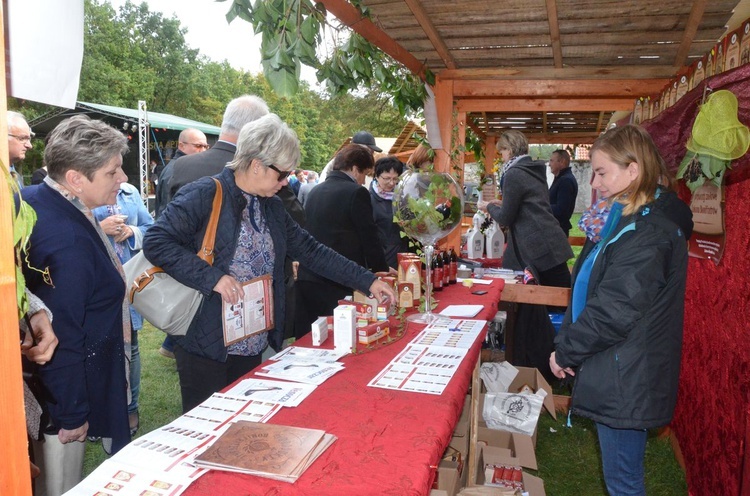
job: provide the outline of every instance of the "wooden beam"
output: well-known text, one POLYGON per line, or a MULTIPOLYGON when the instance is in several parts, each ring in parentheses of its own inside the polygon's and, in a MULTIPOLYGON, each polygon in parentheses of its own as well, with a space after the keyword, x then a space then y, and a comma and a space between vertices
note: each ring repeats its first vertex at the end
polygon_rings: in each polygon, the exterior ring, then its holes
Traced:
POLYGON ((495 80, 455 80, 454 95, 459 98, 464 97, 542 97, 554 98, 577 97, 627 97, 633 100, 641 96, 659 93, 671 82, 667 79, 650 79, 646 80, 628 79, 619 79, 603 80, 599 79, 579 80, 560 80, 548 79, 546 80, 510 80, 500 83, 495 80))
MULTIPOLYGON (((3 451, 3 465, 0 471, 0 493, 9 495, 28 496, 32 493, 23 393, 23 382, 21 366, 18 326, 18 314, 16 290, 16 271, 13 242, 13 224, 11 212, 15 210, 9 186, 4 180, 0 190, 0 237, 0 330, 0 392, 0 418, 4 419, 0 441, 3 451)), ((0 80, 0 113, 3 117, 0 122, 0 167, 5 167, 9 162, 6 114, 7 106, 6 72, 7 68, 5 59, 6 37, 0 38, 0 65, 3 69, 3 74, 0 80)), ((0 26, 4 26, 4 7, 0 3, 0 26)))
POLYGON ((498 80, 507 80, 520 79, 524 80, 547 79, 670 79, 677 74, 676 68, 671 66, 607 66, 573 67, 557 68, 528 66, 530 67, 459 69, 445 69, 438 72, 438 77, 446 80, 451 79, 472 80, 477 79, 498 80))
POLYGON ((443 61, 447 68, 452 69, 456 69, 457 65, 454 59, 445 43, 430 19, 428 14, 423 7, 420 0, 403 0, 407 5, 424 31, 433 46, 443 61))
POLYGON ((587 133, 583 132, 577 133, 544 133, 546 134, 524 132, 524 134, 530 143, 537 144, 563 144, 567 143, 586 144, 591 144, 599 137, 601 133, 595 132, 591 132, 587 133))
POLYGON ((605 112, 601 111, 599 114, 598 122, 597 123, 596 130, 597 132, 601 132, 604 118, 605 116, 605 112))
POLYGON ((482 112, 482 117, 484 120, 484 129, 485 133, 488 132, 489 132, 490 128, 488 119, 487 114, 486 112, 482 112))
POLYGON ((557 11, 556 0, 546 0, 546 7, 550 32, 551 45, 554 63, 554 67, 558 69, 563 68, 562 53, 558 20, 558 15, 557 11))
POLYGON ((705 11, 708 0, 694 0, 685 28, 680 46, 674 59, 673 66, 678 69, 687 64, 687 57, 705 11))
POLYGON ((362 16, 354 6, 346 0, 319 0, 329 12, 337 17, 340 21, 378 47, 384 52, 403 65, 413 73, 422 77, 424 72, 424 63, 420 61, 367 18, 362 16))
POLYGON ((553 306, 568 306, 571 290, 568 288, 563 288, 547 286, 516 284, 506 284, 501 294, 501 301, 508 302, 522 303, 541 304, 553 306))
POLYGON ((545 111, 546 112, 542 112, 542 124, 543 132, 546 133, 547 131, 547 112, 545 111))
POLYGON ((486 134, 476 123, 473 119, 467 119, 467 126, 472 129, 475 133, 479 137, 483 140, 486 140, 487 135, 486 134))
POLYGON ((630 98, 596 98, 586 99, 564 98, 557 99, 547 98, 518 98, 478 99, 458 99, 456 108, 460 111, 471 112, 525 112, 530 111, 534 112, 599 111, 632 111, 634 101, 630 98))

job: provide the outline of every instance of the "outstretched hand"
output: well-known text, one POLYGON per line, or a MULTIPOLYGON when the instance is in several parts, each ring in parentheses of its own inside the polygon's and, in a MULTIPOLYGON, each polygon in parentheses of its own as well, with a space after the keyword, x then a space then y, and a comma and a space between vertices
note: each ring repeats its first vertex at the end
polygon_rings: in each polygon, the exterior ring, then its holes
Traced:
POLYGON ((377 278, 372 284, 369 289, 372 296, 377 299, 379 303, 384 305, 397 302, 396 296, 393 290, 391 285, 377 278))

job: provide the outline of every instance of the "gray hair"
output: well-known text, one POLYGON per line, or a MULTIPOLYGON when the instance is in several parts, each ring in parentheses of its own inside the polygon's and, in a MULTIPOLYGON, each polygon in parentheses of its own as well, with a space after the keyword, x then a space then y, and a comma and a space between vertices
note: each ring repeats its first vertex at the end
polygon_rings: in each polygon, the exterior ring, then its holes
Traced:
POLYGON ((252 95, 244 95, 232 100, 227 106, 224 113, 221 128, 221 134, 239 134, 244 125, 270 113, 268 107, 265 101, 259 97, 252 95))
POLYGON ((276 114, 271 113, 244 125, 240 133, 234 160, 226 166, 237 172, 243 172, 248 170, 252 161, 258 159, 264 166, 273 165, 281 170, 291 170, 296 168, 300 161, 299 141, 295 132, 284 123, 276 114))
POLYGON ((502 149, 507 149, 511 151, 511 156, 515 157, 528 154, 529 147, 527 138, 525 136, 522 132, 515 130, 507 130, 509 131, 504 131, 497 142, 496 147, 499 152, 502 149))
MULTIPOLYGON (((24 115, 18 112, 9 110, 6 114, 6 124, 9 130, 13 127, 17 127, 21 122, 28 125, 26 119, 24 115)), ((31 135, 33 138, 34 134, 32 131, 31 135)))
POLYGON ((94 120, 84 115, 77 115, 61 121, 49 135, 44 154, 43 162, 47 169, 49 176, 56 181, 62 181, 66 172, 72 170, 78 171, 91 181, 95 172, 109 162, 113 157, 127 153, 129 149, 126 137, 116 129, 102 121, 94 120))

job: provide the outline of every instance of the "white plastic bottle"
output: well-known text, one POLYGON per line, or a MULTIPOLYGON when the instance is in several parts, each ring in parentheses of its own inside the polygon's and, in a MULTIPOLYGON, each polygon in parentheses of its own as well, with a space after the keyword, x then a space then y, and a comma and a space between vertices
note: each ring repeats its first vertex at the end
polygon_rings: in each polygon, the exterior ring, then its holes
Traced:
POLYGON ((501 258, 503 254, 505 241, 503 232, 494 220, 485 232, 485 237, 486 257, 492 259, 501 258))
POLYGON ((473 218, 472 226, 467 233, 467 252, 468 258, 473 259, 482 258, 484 251, 484 243, 485 239, 480 230, 481 226, 484 221, 484 215, 481 211, 477 211, 473 218))

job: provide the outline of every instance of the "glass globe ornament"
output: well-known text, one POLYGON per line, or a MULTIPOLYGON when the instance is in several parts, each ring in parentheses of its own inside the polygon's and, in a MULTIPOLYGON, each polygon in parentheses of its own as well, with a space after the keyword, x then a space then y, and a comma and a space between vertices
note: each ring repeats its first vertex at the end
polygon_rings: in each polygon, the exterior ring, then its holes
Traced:
POLYGON ((423 246, 426 268, 425 312, 409 316, 408 321, 423 323, 431 323, 440 318, 431 312, 432 300, 432 272, 431 267, 435 243, 452 232, 462 221, 464 202, 463 190, 450 174, 431 171, 408 171, 401 179, 394 193, 393 208, 395 220, 409 237, 420 242, 423 246))

